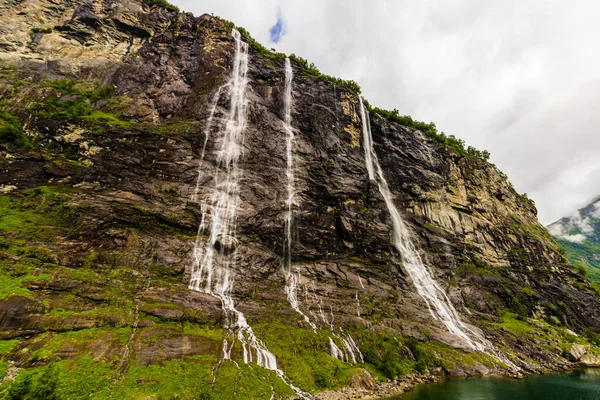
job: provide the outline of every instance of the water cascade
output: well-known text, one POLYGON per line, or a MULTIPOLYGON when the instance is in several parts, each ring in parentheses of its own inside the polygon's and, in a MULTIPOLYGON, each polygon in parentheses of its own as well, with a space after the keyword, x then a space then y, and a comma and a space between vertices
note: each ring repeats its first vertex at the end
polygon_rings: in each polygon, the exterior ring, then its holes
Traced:
MULTIPOLYGON (((286 134, 286 152, 287 166, 286 170, 287 184, 287 197, 286 202, 287 212, 284 227, 283 270, 285 276, 286 284, 285 290, 287 295, 288 300, 293 309, 300 315, 316 334, 317 326, 299 307, 297 296, 297 287, 299 282, 300 276, 292 271, 291 260, 292 229, 294 197, 295 193, 294 178, 293 150, 294 132, 291 122, 293 72, 289 58, 285 58, 285 66, 284 107, 284 127, 286 134)), ((329 343, 329 349, 332 356, 344 361, 356 363, 359 359, 362 363, 362 355, 358 347, 350 335, 343 333, 339 336, 333 332, 333 320, 329 323, 333 335, 344 344, 345 351, 341 350, 330 336, 329 343)), ((322 310, 319 304, 320 313, 322 317, 322 310)), ((323 317, 324 322, 328 322, 323 317)))
POLYGON ((365 110, 362 100, 360 98, 360 112, 362 124, 365 157, 369 180, 375 181, 391 216, 392 222, 392 241, 402 258, 404 268, 414 284, 418 293, 424 300, 432 316, 437 320, 441 321, 451 333, 459 337, 471 348, 475 350, 484 351, 485 347, 482 343, 471 338, 465 331, 470 331, 464 324, 443 290, 431 276, 425 267, 410 237, 409 231, 393 201, 392 195, 373 147, 369 118, 365 110))
POLYGON ((433 318, 442 322, 451 333, 462 339, 467 346, 474 350, 480 351, 490 355, 501 361, 514 370, 520 369, 504 355, 496 349, 494 345, 479 334, 465 325, 444 291, 432 277, 424 265, 410 237, 410 233, 393 201, 393 198, 373 147, 369 116, 364 107, 363 101, 359 97, 363 136, 363 143, 368 174, 370 180, 375 181, 389 211, 392 221, 392 241, 402 258, 404 268, 413 282, 419 295, 423 298, 433 318))
POLYGON ((215 93, 211 101, 210 106, 210 112, 206 124, 204 131, 204 135, 205 137, 202 150, 201 152, 199 168, 198 169, 198 175, 196 184, 191 200, 196 202, 200 186, 202 173, 202 161, 204 160, 205 154, 206 149, 210 134, 210 130, 212 126, 212 123, 218 102, 224 89, 225 89, 229 86, 229 82, 227 84, 220 86, 215 93))
POLYGON ((343 361, 346 361, 346 355, 336 344, 330 336, 329 341, 329 352, 331 356, 343 361))
POLYGON ((331 337, 330 338, 330 355, 339 359, 343 361, 355 363, 362 363, 364 362, 362 354, 359 349, 352 337, 344 332, 340 328, 341 334, 331 333, 334 337, 343 343, 344 351, 340 350, 340 348, 336 346, 331 337))
POLYGON ((307 315, 300 310, 297 297, 297 289, 299 281, 299 275, 294 273, 291 266, 292 229, 294 197, 295 193, 294 184, 294 171, 293 154, 294 132, 291 123, 292 95, 293 71, 291 64, 290 59, 286 57, 285 62, 284 103, 284 127, 286 134, 286 155, 287 163, 286 167, 287 187, 287 195, 286 202, 287 212, 284 225, 283 268, 286 284, 285 289, 289 303, 296 312, 301 315, 315 333, 317 328, 307 315))
MULTIPOLYGON (((242 344, 244 363, 255 362, 261 367, 274 371, 287 383, 282 371, 278 369, 276 358, 255 335, 242 312, 236 309, 231 293, 234 277, 235 253, 237 242, 236 233, 237 211, 239 198, 241 169, 238 162, 242 152, 243 136, 246 125, 246 89, 248 81, 248 44, 242 41, 239 32, 235 29, 231 32, 235 42, 235 51, 232 74, 227 84, 221 89, 228 89, 231 99, 229 113, 221 137, 217 138, 220 142, 220 147, 216 154, 217 167, 214 176, 215 189, 208 199, 201 202, 202 217, 193 251, 193 265, 189 288, 196 291, 210 294, 220 299, 230 330, 223 343, 223 359, 231 359, 231 350, 236 338, 242 344), (230 345, 230 340, 233 335, 233 339, 230 345)), ((210 123, 220 95, 219 89, 211 105, 210 123)), ((291 388, 302 398, 310 398, 307 394, 288 383, 291 388)))

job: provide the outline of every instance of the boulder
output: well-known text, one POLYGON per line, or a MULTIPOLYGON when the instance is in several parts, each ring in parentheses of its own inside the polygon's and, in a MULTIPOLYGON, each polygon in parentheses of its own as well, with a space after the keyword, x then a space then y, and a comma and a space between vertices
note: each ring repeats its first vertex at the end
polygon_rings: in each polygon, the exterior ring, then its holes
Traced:
POLYGON ((600 365, 600 356, 598 356, 590 354, 584 354, 579 360, 580 364, 584 365, 582 366, 599 367, 600 365))
POLYGON ((587 352, 589 350, 589 346, 578 344, 572 344, 570 348, 569 349, 564 351, 564 356, 571 361, 575 362, 580 360, 587 352))
POLYGON ((352 388, 359 389, 367 389, 374 390, 377 384, 375 380, 368 371, 364 369, 360 369, 360 372, 350 378, 348 383, 352 388))

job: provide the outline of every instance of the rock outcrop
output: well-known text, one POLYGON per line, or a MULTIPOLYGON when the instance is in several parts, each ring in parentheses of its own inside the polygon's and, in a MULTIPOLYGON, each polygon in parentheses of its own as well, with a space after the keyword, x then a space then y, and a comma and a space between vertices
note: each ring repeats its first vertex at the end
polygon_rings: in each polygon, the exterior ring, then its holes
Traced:
MULTIPOLYGON (((232 24, 207 14, 197 18, 148 1, 126 0, 12 0, 0 5, 0 258, 3 280, 0 292, 0 333, 3 364, 22 369, 15 382, 55 365, 62 393, 70 399, 82 395, 126 397, 135 389, 135 397, 176 394, 183 398, 254 398, 295 395, 277 375, 242 361, 242 348, 234 344, 231 361, 221 361, 223 340, 231 327, 217 298, 188 289, 194 244, 203 211, 191 195, 206 198, 214 189, 212 176, 217 167, 218 135, 230 106, 227 94, 216 102, 212 129, 205 129, 215 94, 230 74, 233 53, 232 24)), ((510 373, 508 366, 491 355, 473 352, 434 319, 403 269, 403 260, 392 245, 390 215, 378 190, 368 178, 362 144, 358 94, 353 89, 321 78, 296 59, 292 59, 295 194, 291 264, 299 276, 299 308, 319 327, 315 333, 288 303, 282 269, 283 229, 286 212, 286 146, 283 119, 284 58, 261 47, 242 31, 250 49, 247 120, 244 135, 236 240, 223 239, 218 245, 236 258, 232 296, 257 335, 274 354, 289 383, 311 392, 348 386, 369 391, 379 381, 436 369, 454 374, 510 373), (331 335, 351 335, 364 357, 364 366, 338 360, 327 354, 331 335)), ((497 346, 497 351, 527 373, 571 366, 561 349, 576 342, 597 352, 594 342, 600 329, 600 298, 590 282, 565 259, 558 246, 537 220, 535 206, 517 193, 498 168, 479 158, 458 153, 431 137, 372 112, 370 116, 375 150, 399 209, 426 266, 467 324, 497 346)))

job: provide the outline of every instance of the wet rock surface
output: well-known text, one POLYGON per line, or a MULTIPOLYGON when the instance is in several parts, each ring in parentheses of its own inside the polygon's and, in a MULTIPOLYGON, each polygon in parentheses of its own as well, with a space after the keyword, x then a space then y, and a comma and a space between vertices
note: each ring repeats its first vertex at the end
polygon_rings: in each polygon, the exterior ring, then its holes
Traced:
MULTIPOLYGON (((24 148, 0 142, 0 187, 10 209, 25 217, 19 228, 4 226, 2 272, 20 283, 0 299, 0 338, 21 340, 6 357, 17 367, 31 367, 90 354, 96 360, 119 360, 120 369, 160 364, 173 359, 210 356, 217 363, 227 322, 216 297, 188 290, 194 243, 203 212, 192 194, 205 199, 215 191, 214 176, 218 168, 219 134, 230 106, 227 94, 217 100, 212 126, 207 129, 211 101, 229 74, 233 49, 230 24, 206 14, 198 18, 134 1, 43 1, 0 5, 0 59, 6 71, 0 94, 9 104, 2 109, 24 121, 24 133, 33 146, 24 148), (69 95, 46 83, 66 78, 82 85, 111 88, 111 95, 99 100, 72 90, 69 95), (50 110, 49 98, 63 103, 73 98, 89 103, 90 113, 73 120, 50 110), (78 343, 55 342, 62 332, 108 331, 78 343), (53 346, 55 358, 33 360, 34 349, 53 346), (31 28, 52 27, 51 33, 30 33, 31 28)), ((598 363, 592 354, 555 349, 565 337, 559 335, 538 339, 517 329, 569 329, 580 335, 600 328, 600 299, 591 284, 566 261, 559 248, 537 220, 535 207, 516 193, 503 174, 485 161, 456 153, 418 131, 371 114, 374 147, 397 205, 425 264, 467 324, 513 355, 511 359, 526 371, 539 372, 568 365, 567 358, 589 364, 598 363)), ((292 124, 295 130, 294 157, 296 190, 293 221, 292 266, 300 276, 298 293, 301 309, 326 332, 333 325, 356 332, 359 347, 366 349, 373 331, 464 349, 464 344, 433 319, 402 267, 402 258, 390 243, 391 219, 377 187, 367 177, 356 93, 309 75, 293 60, 294 74, 292 124)), ((286 214, 286 149, 282 102, 284 61, 251 47, 247 112, 236 238, 220 237, 214 245, 218 252, 235 255, 233 297, 252 325, 282 321, 301 330, 310 330, 287 303, 282 263, 284 218, 286 214)), ((354 388, 320 398, 359 398, 361 391, 377 391, 378 396, 397 394, 398 384, 377 383, 368 371, 357 368, 343 384, 354 388)), ((408 384, 436 379, 439 374, 464 375, 506 372, 501 365, 456 362, 435 374, 406 377, 408 384)), ((409 348, 398 347, 397 358, 414 364, 419 361, 409 348)))

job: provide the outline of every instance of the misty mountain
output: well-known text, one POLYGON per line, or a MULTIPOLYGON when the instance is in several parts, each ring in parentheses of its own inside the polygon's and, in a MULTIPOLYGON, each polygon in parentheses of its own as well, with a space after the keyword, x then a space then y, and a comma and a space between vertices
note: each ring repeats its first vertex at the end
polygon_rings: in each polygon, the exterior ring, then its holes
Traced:
POLYGON ((570 261, 575 264, 583 266, 593 281, 600 282, 600 195, 586 206, 563 218, 549 225, 548 229, 551 234, 565 250, 570 261))

